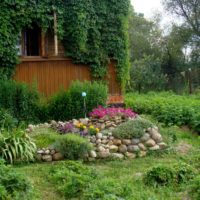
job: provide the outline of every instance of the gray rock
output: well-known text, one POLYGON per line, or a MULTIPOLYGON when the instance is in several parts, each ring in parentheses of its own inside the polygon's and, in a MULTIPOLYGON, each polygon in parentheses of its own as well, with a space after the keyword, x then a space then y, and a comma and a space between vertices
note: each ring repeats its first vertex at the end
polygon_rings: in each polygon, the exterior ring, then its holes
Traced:
POLYGON ((96 142, 96 144, 101 144, 101 139, 97 139, 96 142))
POLYGON ((103 135, 102 133, 97 133, 96 136, 97 139, 102 139, 103 135))
POLYGON ((55 161, 59 161, 64 159, 64 156, 60 153, 54 153, 56 154, 52 155, 52 159, 55 161))
POLYGON ((100 127, 101 130, 104 130, 106 126, 103 122, 100 127))
POLYGON ((96 158, 97 156, 96 152, 92 150, 92 151, 89 152, 89 156, 93 158, 96 158))
POLYGON ((50 155, 43 155, 42 158, 43 161, 46 162, 51 162, 52 160, 52 156, 50 155))
POLYGON ((103 144, 107 144, 108 142, 108 140, 104 139, 100 142, 103 144))
POLYGON ((161 150, 164 149, 168 148, 167 147, 167 144, 163 142, 162 143, 158 143, 159 146, 161 150))
POLYGON ((96 137, 92 137, 90 140, 91 143, 96 143, 96 137))
POLYGON ((132 141, 131 141, 133 145, 135 145, 139 143, 141 141, 138 139, 132 139, 132 141))
POLYGON ((149 148, 149 150, 153 151, 158 150, 160 149, 159 145, 155 145, 155 146, 149 148))
POLYGON ((156 131, 155 130, 156 129, 152 129, 155 131, 152 132, 151 136, 153 140, 157 143, 158 143, 162 142, 162 138, 161 134, 160 134, 156 131))
POLYGON ((132 159, 136 158, 136 154, 128 152, 126 152, 125 155, 126 157, 132 159))
POLYGON ((44 151, 43 150, 39 150, 38 149, 37 154, 44 154, 44 151))
POLYGON ((110 156, 111 158, 116 159, 123 159, 124 157, 124 155, 119 153, 111 153, 110 156))
POLYGON ((97 151, 102 152, 106 151, 105 150, 105 148, 101 146, 98 146, 97 149, 97 151))
POLYGON ((110 156, 110 152, 108 151, 99 151, 101 152, 97 152, 99 153, 97 154, 99 158, 108 158, 110 156))
POLYGON ((116 153, 118 150, 118 146, 114 145, 111 145, 110 147, 109 145, 109 149, 111 153, 116 153))
POLYGON ((109 138, 107 136, 103 135, 102 138, 103 140, 107 140, 109 138))
POLYGON ((145 142, 149 140, 150 138, 150 134, 146 133, 140 138, 141 143, 142 142, 145 142))
POLYGON ((127 149, 129 153, 130 152, 136 152, 140 151, 140 148, 136 145, 129 145, 127 149))
POLYGON ((131 140, 127 139, 123 139, 122 142, 122 144, 126 145, 130 145, 131 144, 131 140))
POLYGON ((118 151, 121 153, 126 153, 127 151, 127 146, 125 145, 120 145, 118 151))
POLYGON ((50 154, 50 150, 48 149, 43 153, 47 155, 50 154))
POLYGON ((114 145, 120 146, 122 143, 120 139, 114 139, 113 142, 114 145))
POLYGON ((153 147, 156 143, 153 139, 149 139, 146 143, 146 146, 149 147, 153 147))
POLYGON ((53 149, 51 150, 50 151, 51 156, 52 155, 56 153, 57 152, 53 149))
POLYGON ((147 153, 146 151, 140 151, 139 156, 140 157, 145 157, 147 153))
POLYGON ((138 146, 143 152, 144 150, 145 152, 146 148, 143 143, 139 143, 138 146))

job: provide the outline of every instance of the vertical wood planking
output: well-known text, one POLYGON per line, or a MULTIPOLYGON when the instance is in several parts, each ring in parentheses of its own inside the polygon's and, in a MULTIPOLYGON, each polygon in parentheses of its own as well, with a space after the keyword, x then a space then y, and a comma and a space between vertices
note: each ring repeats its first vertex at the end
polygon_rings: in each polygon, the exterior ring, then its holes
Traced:
MULTIPOLYGON (((88 80, 92 80, 89 67, 85 65, 79 64, 73 64, 70 59, 59 59, 53 58, 55 59, 48 59, 26 60, 21 62, 16 68, 16 72, 14 78, 16 81, 23 82, 30 84, 36 82, 38 87, 39 91, 47 96, 49 96, 55 93, 61 89, 61 88, 65 89, 69 88, 72 81, 78 80, 83 81, 88 80)), ((119 84, 116 79, 115 63, 111 62, 108 68, 108 74, 106 79, 108 83, 109 89, 109 93, 113 95, 117 95, 121 94, 121 90, 119 84)))

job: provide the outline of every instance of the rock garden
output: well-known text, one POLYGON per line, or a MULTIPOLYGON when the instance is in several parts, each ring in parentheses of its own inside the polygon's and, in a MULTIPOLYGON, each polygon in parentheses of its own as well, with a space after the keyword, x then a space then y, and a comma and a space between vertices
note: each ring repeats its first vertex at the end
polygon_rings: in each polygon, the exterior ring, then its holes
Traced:
MULTIPOLYGON (((94 161, 97 159, 133 159, 137 157, 144 157, 148 152, 155 151, 161 151, 167 148, 167 144, 163 140, 158 128, 149 121, 141 117, 130 109, 118 108, 108 108, 98 107, 91 112, 89 118, 74 119, 66 122, 60 122, 52 121, 48 123, 37 125, 29 125, 27 131, 30 135, 37 129, 41 127, 54 129, 60 136, 61 140, 68 137, 82 137, 88 144, 89 149, 84 155, 80 157, 87 161, 94 161)), ((62 160, 66 157, 66 152, 63 152, 63 145, 56 141, 45 148, 41 148, 37 150, 37 160, 48 162, 62 160)), ((76 152, 81 154, 83 152, 76 152)))

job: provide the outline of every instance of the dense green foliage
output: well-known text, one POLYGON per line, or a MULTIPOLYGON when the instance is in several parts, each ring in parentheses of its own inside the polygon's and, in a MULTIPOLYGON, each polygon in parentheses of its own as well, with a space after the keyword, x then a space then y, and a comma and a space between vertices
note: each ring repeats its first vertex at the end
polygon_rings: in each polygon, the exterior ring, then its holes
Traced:
POLYGON ((11 200, 9 199, 16 200, 21 200, 19 199, 29 200, 33 199, 33 196, 31 184, 22 174, 18 173, 14 170, 9 167, 8 167, 3 164, 3 161, 0 160, 0 200, 11 200))
POLYGON ((66 134, 68 135, 63 135, 61 139, 60 137, 54 144, 55 149, 61 153, 66 159, 72 160, 83 159, 84 157, 92 148, 91 144, 88 141, 88 140, 78 135, 72 134, 66 134))
POLYGON ((198 96, 182 96, 176 95, 172 93, 149 93, 144 95, 132 94, 128 94, 126 97, 126 101, 125 99, 126 106, 131 108, 135 111, 141 114, 149 114, 156 118, 159 121, 169 126, 172 125, 187 125, 194 129, 195 131, 200 132, 199 125, 199 117, 200 109, 199 104, 200 106, 200 100, 198 96))
POLYGON ((145 131, 144 130, 153 126, 153 124, 149 121, 145 119, 139 117, 133 120, 130 120, 124 123, 123 123, 113 130, 113 136, 120 139, 129 139, 138 138, 142 137, 145 133, 145 131))
POLYGON ((35 154, 36 150, 36 146, 32 139, 26 134, 22 131, 20 130, 16 130, 11 133, 7 132, 4 132, 0 133, 0 157, 6 160, 7 163, 24 162, 33 161, 34 159, 35 154))
POLYGON ((168 166, 160 165, 156 166, 152 168, 147 171, 144 177, 144 183, 150 186, 158 187, 161 186, 172 186, 186 182, 194 178, 195 176, 195 169, 185 163, 178 163, 174 165, 169 167, 168 166))
POLYGON ((9 112, 3 109, 0 109, 0 132, 5 129, 6 130, 8 131, 11 130, 17 126, 17 119, 12 116, 9 112))
POLYGON ((0 80, 0 108, 3 108, 9 110, 10 112, 17 120, 22 121, 37 121, 37 113, 38 111, 37 106, 39 101, 39 97, 38 93, 34 87, 30 87, 25 84, 21 83, 17 83, 14 81, 4 80, 0 80))
POLYGON ((100 105, 104 106, 105 104, 106 106, 106 102, 108 95, 108 90, 106 85, 102 83, 95 82, 91 83, 92 82, 86 82, 82 83, 78 81, 73 83, 72 84, 68 91, 62 91, 52 97, 49 102, 48 109, 49 114, 49 118, 56 120, 71 120, 69 119, 84 117, 84 99, 82 96, 82 92, 86 92, 87 96, 85 97, 86 107, 86 113, 88 113, 92 111, 92 109, 100 105))
POLYGON ((190 184, 189 188, 189 192, 190 196, 194 199, 200 199, 200 176, 199 175, 193 179, 190 184))
POLYGON ((123 86, 128 78, 129 63, 128 60, 128 46, 127 39, 128 19, 130 0, 114 0, 110 1, 104 0, 100 2, 96 0, 86 0, 52 1, 48 0, 40 1, 33 0, 33 1, 22 0, 13 1, 3 0, 0 4, 1 10, 3 10, 0 15, 0 61, 1 65, 0 68, 4 75, 10 77, 17 62, 17 49, 16 45, 19 39, 19 34, 22 29, 35 23, 42 27, 44 31, 48 28, 53 29, 53 11, 57 12, 58 22, 58 34, 63 43, 66 48, 66 54, 74 59, 74 61, 79 63, 90 64, 94 77, 101 78, 105 75, 107 66, 110 58, 117 60, 117 67, 118 77, 123 86))
POLYGON ((96 174, 94 170, 84 165, 80 162, 71 161, 67 161, 67 162, 62 164, 59 168, 55 169, 54 166, 51 170, 50 174, 51 176, 49 177, 51 181, 55 184, 57 189, 64 195, 66 199, 81 197, 83 192, 85 188, 87 188, 90 183, 95 180, 96 176, 96 174))

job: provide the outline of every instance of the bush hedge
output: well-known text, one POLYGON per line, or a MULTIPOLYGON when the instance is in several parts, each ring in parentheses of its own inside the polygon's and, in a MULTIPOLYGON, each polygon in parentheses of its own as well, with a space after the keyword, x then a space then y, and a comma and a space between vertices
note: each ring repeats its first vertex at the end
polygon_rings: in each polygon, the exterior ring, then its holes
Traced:
POLYGON ((108 95, 108 89, 106 85, 100 82, 90 82, 84 81, 86 82, 75 81, 77 82, 73 82, 68 91, 61 91, 59 92, 50 99, 48 107, 49 117, 50 118, 56 120, 67 120, 75 118, 79 118, 84 117, 84 101, 82 96, 82 92, 86 92, 87 96, 86 97, 86 110, 87 114, 92 111, 92 109, 100 105, 104 106, 105 104, 106 106, 106 102, 108 95))
POLYGON ((131 108, 135 111, 141 114, 149 114, 156 118, 158 121, 163 123, 169 126, 174 125, 187 125, 192 128, 196 131, 200 133, 200 99, 196 96, 182 96, 176 95, 172 93, 167 92, 165 93, 156 93, 140 94, 135 94, 131 93, 126 95, 125 102, 126 106, 131 108))
POLYGON ((33 121, 37 121, 37 110, 39 99, 39 95, 37 91, 34 87, 27 86, 26 84, 22 83, 18 83, 12 80, 0 80, 0 108, 3 108, 9 110, 12 115, 20 121, 29 121, 27 122, 33 121))

